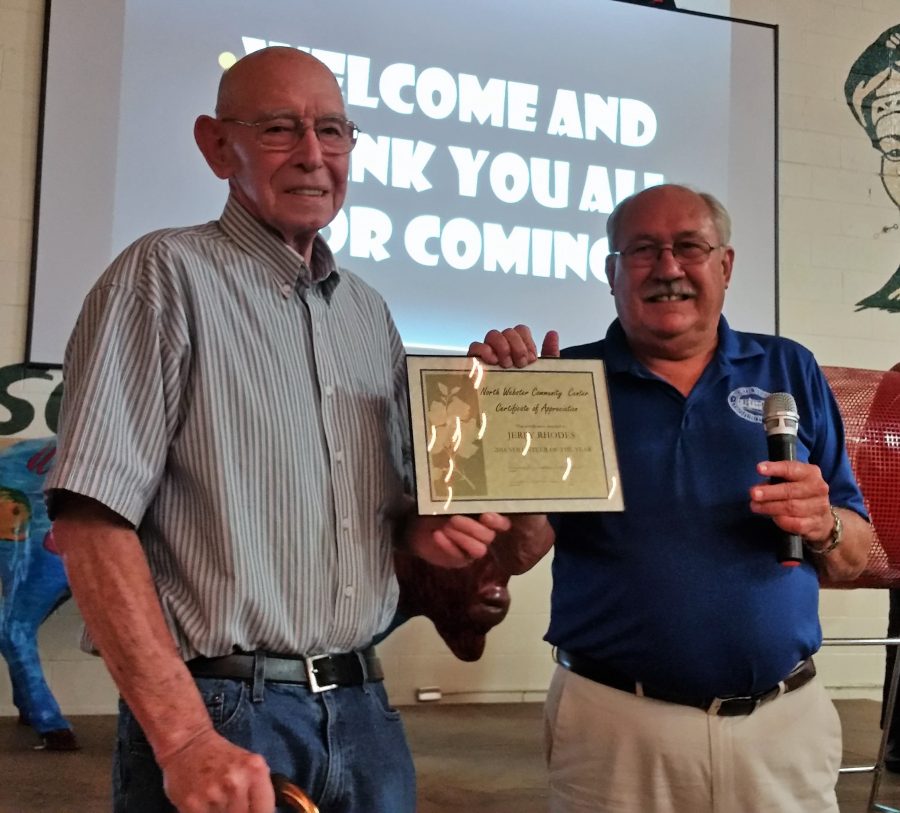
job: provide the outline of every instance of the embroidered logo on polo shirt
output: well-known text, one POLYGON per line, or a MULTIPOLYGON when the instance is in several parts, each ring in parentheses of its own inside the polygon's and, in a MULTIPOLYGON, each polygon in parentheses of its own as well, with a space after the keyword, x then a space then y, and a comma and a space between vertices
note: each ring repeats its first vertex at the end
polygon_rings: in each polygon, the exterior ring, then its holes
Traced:
POLYGON ((742 387, 734 390, 728 395, 728 404, 737 415, 747 421, 755 423, 762 423, 764 401, 768 397, 769 393, 757 387, 742 387))

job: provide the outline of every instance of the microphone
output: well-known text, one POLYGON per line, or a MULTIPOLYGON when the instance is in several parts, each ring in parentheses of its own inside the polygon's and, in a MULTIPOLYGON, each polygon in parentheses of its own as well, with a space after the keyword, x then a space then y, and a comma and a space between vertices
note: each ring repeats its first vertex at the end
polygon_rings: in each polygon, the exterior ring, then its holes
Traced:
MULTIPOLYGON (((795 400, 789 393, 771 393, 765 400, 763 407, 763 423, 767 437, 768 457, 770 461, 796 460, 796 444, 799 422, 799 416, 795 400)), ((783 566, 792 567, 803 561, 803 540, 799 535, 782 532, 777 548, 777 559, 783 566)), ((781 478, 772 477, 770 483, 784 482, 781 478)))

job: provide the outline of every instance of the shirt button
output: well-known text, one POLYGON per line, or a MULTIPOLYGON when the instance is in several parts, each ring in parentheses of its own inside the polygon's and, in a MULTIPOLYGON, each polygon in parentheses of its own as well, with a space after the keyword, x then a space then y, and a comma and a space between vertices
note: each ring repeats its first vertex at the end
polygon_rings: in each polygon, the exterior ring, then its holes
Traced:
POLYGON ((350 529, 351 525, 350 520, 346 518, 344 520, 343 518, 341 525, 343 529, 348 530, 350 529))
POLYGON ((334 389, 332 385, 326 385, 324 389, 326 396, 332 397, 334 393, 334 389))
POLYGON ((284 298, 288 298, 291 294, 293 290, 293 286, 289 283, 286 283, 281 286, 281 293, 284 298))
POLYGON ((337 452, 336 450, 334 457, 335 457, 335 461, 339 463, 343 461, 344 456, 342 451, 338 450, 337 452))
POLYGON ((355 593, 355 588, 351 585, 346 585, 343 590, 343 595, 347 598, 352 598, 355 593))

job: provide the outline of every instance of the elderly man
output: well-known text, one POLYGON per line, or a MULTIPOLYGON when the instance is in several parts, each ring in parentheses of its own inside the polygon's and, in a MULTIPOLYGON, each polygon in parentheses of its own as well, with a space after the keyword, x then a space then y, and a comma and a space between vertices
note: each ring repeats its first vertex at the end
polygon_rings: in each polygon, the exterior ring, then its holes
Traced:
MULTIPOLYGON (((822 641, 817 612, 819 569, 833 578, 853 578, 864 567, 871 538, 863 502, 846 458, 841 419, 833 396, 811 353, 789 339, 732 331, 721 312, 733 265, 729 217, 714 197, 671 185, 648 189, 623 201, 609 217, 607 273, 618 315, 603 340, 563 351, 566 358, 602 358, 607 374, 626 510, 616 513, 556 515, 551 622, 546 639, 555 646, 558 660, 545 711, 553 813, 687 813, 838 812, 834 789, 841 757, 841 732, 837 715, 810 660, 822 641), (796 461, 769 461, 761 417, 763 401, 770 392, 792 393, 801 416, 796 461), (804 538, 807 558, 799 567, 782 567, 775 554, 783 532, 804 538)), ((470 350, 489 362, 523 367, 537 356, 529 331, 523 327, 490 333, 470 350)), ((539 559, 543 545, 518 550, 522 569, 539 559)), ((542 352, 555 356, 557 337, 549 333, 542 352)))
POLYGON ((405 521, 406 403, 403 346, 383 300, 352 273, 339 269, 319 233, 343 205, 356 126, 347 120, 336 79, 323 64, 298 50, 278 47, 253 53, 236 63, 221 80, 215 117, 199 116, 194 137, 213 172, 228 182, 229 197, 220 220, 200 226, 156 232, 140 239, 119 256, 88 295, 67 351, 59 449, 48 487, 55 519, 54 532, 91 640, 104 659, 123 697, 113 782, 116 812, 272 813, 275 803, 269 771, 285 774, 308 791, 329 813, 414 811, 414 771, 398 714, 387 702, 378 661, 369 643, 395 613, 397 590, 392 560, 394 542, 437 565, 458 566, 485 554, 496 533, 510 530, 510 520, 497 514, 405 521))

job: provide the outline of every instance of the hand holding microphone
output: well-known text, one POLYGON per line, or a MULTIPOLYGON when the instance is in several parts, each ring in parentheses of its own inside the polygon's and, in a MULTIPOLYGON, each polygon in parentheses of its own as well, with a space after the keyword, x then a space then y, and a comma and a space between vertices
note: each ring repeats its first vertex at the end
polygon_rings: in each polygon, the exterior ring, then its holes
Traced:
MULTIPOLYGON (((789 461, 796 460, 796 446, 799 423, 799 415, 794 397, 787 393, 773 393, 766 397, 763 408, 763 424, 767 435, 768 455, 770 461, 789 461)), ((784 566, 795 566, 803 561, 803 541, 800 535, 783 531, 777 547, 777 560, 784 566)), ((774 477, 769 479, 772 484, 784 482, 781 478, 774 477)))

